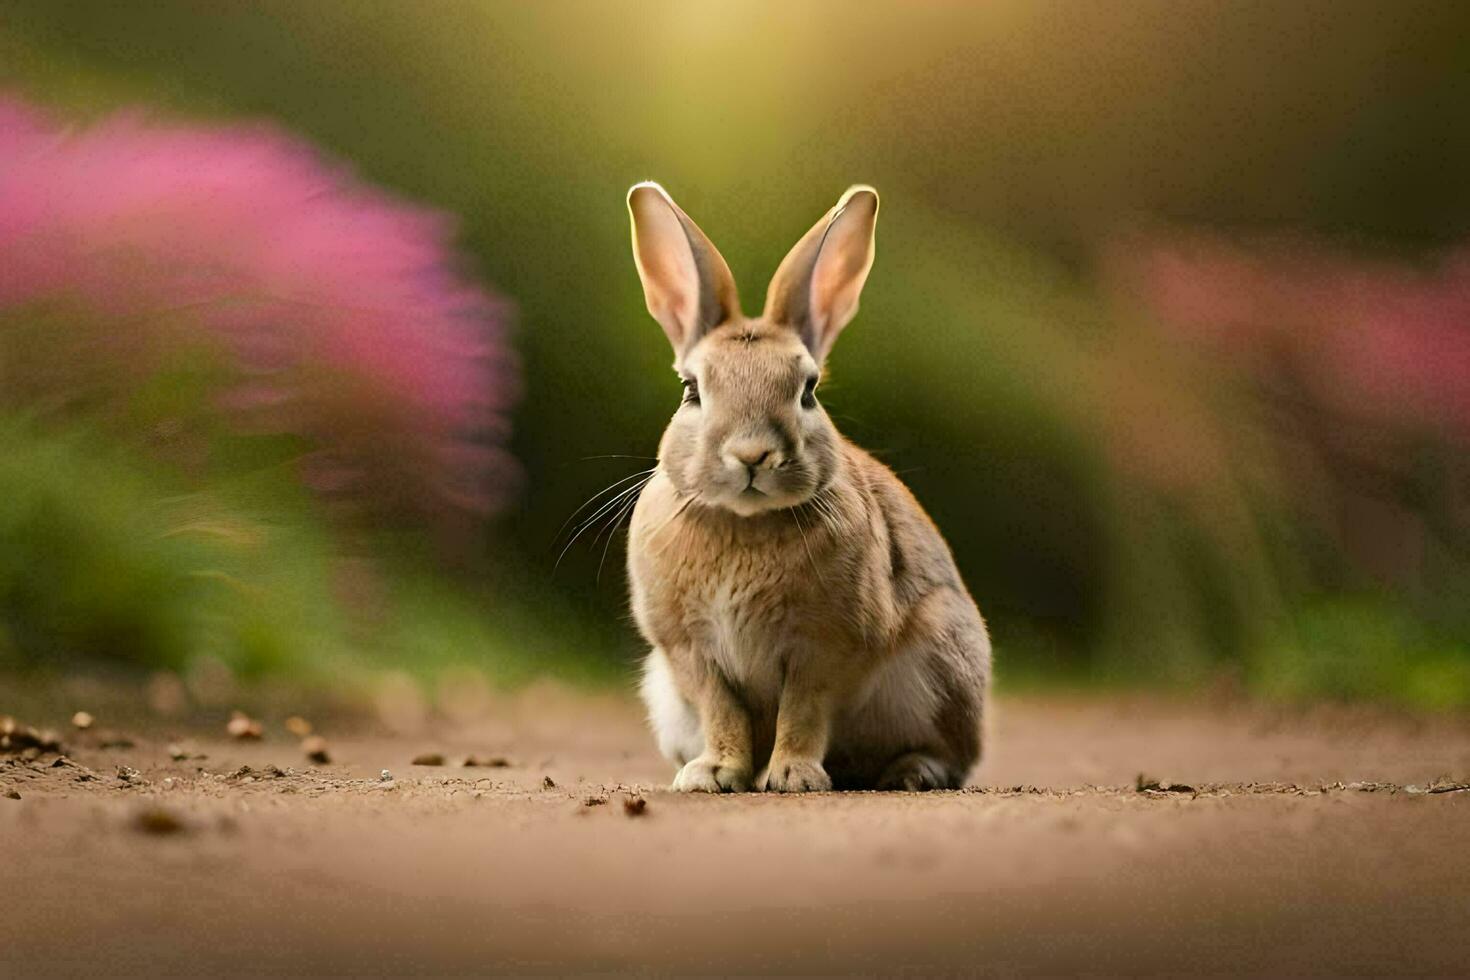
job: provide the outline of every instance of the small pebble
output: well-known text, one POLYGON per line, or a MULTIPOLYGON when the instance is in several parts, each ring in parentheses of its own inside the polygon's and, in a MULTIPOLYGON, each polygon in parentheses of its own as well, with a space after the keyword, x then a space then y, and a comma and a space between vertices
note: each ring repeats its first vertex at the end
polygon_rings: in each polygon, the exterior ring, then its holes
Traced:
POLYGON ((242 740, 257 740, 262 737, 263 729, 260 722, 251 718, 243 712, 235 710, 227 724, 227 732, 231 737, 242 740))
POLYGON ((5 798, 13 800, 18 800, 22 799, 21 795, 17 790, 9 789, 4 794, 5 798))
POLYGON ((624 798, 623 803, 624 813, 630 817, 635 817, 642 816, 646 813, 647 807, 647 802, 642 796, 633 796, 624 798))
POLYGON ((462 763, 463 767, 478 767, 501 768, 509 767, 511 764, 507 758, 499 756, 483 757, 469 754, 462 763))
POLYGON ((380 781, 387 782, 393 780, 393 776, 389 769, 384 768, 380 774, 380 781))
POLYGON ((331 760, 326 740, 318 735, 309 735, 302 740, 301 748, 308 760, 315 764, 322 765, 329 764, 331 760))
POLYGON ((549 775, 543 777, 543 784, 542 782, 543 789, 555 789, 557 784, 549 775))
POLYGON ((444 765, 445 760, 442 754, 434 752, 420 754, 412 759, 412 764, 418 766, 440 766, 444 765))
POLYGON ((292 716, 285 719, 284 726, 289 733, 299 738, 305 738, 313 734, 313 726, 309 721, 299 716, 292 716))
POLYGON ((85 711, 77 711, 73 716, 71 720, 73 726, 79 730, 85 730, 91 728, 94 723, 94 719, 92 715, 85 711))

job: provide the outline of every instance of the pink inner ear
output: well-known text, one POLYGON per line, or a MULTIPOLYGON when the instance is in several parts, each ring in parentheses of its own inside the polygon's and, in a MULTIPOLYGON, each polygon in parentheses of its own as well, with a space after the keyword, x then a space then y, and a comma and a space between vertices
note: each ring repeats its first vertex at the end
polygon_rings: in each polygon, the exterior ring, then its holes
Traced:
POLYGON ((837 217, 825 236, 812 275, 809 295, 811 320, 821 355, 826 354, 836 336, 856 312, 861 290, 871 263, 872 244, 871 231, 871 208, 858 212, 846 211, 837 217))
POLYGON ((681 224, 669 204, 655 191, 650 189, 634 194, 633 205, 636 257, 649 311, 663 327, 671 342, 678 348, 691 330, 697 314, 698 292, 698 272, 693 253, 681 224))

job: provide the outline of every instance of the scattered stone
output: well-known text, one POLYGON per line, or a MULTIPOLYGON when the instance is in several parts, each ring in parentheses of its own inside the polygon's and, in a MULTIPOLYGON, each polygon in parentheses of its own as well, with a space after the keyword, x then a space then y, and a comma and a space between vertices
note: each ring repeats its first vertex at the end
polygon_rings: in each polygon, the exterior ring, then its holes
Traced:
POLYGON ((190 750, 179 744, 173 743, 168 746, 167 750, 170 757, 173 761, 184 761, 196 758, 205 758, 205 756, 193 754, 190 750))
POLYGON ((60 739, 53 731, 38 731, 33 727, 20 724, 12 718, 7 717, 0 721, 0 752, 24 754, 28 750, 35 749, 38 753, 65 751, 60 739))
POLYGON ((1470 782, 1454 780, 1448 777, 1442 776, 1433 781, 1425 788, 1427 793, 1434 794, 1452 793, 1470 791, 1470 782))
POLYGON ((128 766, 118 766, 116 770, 117 776, 121 781, 131 784, 144 782, 141 778, 141 773, 135 768, 128 766))
POLYGON ((77 711, 72 717, 71 722, 74 727, 79 730, 86 730, 91 728, 94 723, 94 717, 89 713, 85 711, 77 711))
POLYGON ((594 807, 604 805, 608 803, 608 798, 605 796, 591 795, 584 798, 583 803, 584 807, 594 807))
POLYGON ((278 766, 273 763, 269 763, 264 768, 264 773, 274 778, 281 778, 291 774, 287 771, 283 770, 278 766))
POLYGON ((1195 787, 1187 784, 1162 781, 1140 773, 1136 778, 1135 788, 1138 793, 1196 793, 1195 787))
POLYGON ((285 719, 284 726, 290 734, 299 738, 305 738, 313 734, 313 726, 309 721, 299 716, 294 715, 285 719))
POLYGON ((232 737, 241 740, 259 740, 263 734, 263 727, 259 721, 251 718, 243 712, 235 710, 226 726, 228 734, 232 737))
POLYGON ((4 796, 5 798, 13 800, 22 800, 21 794, 17 790, 10 788, 5 791, 4 796))
POLYGON ((557 785, 553 779, 548 775, 543 777, 542 787, 547 790, 551 789, 555 789, 557 785))
POLYGON ((330 764, 331 760, 326 740, 322 736, 316 735, 309 735, 301 742, 301 749, 309 761, 315 764, 322 765, 330 764))
POLYGON ((625 814, 629 817, 639 817, 645 815, 647 810, 647 800, 641 796, 630 796, 623 799, 623 809, 625 814))
POLYGON ((100 737, 99 746, 102 749, 127 749, 135 747, 135 742, 127 736, 116 733, 108 733, 100 737))
POLYGON ((155 806, 140 810, 134 820, 135 827, 141 832, 158 835, 172 835, 182 833, 186 828, 184 823, 176 815, 166 808, 155 806))
POLYGON ((390 782, 394 778, 390 770, 384 768, 380 774, 380 781, 385 782, 390 782))
POLYGON ((411 764, 417 766, 428 766, 435 767, 444 765, 445 759, 441 753, 433 752, 428 752, 414 757, 411 764))
POLYGON ((506 768, 511 766, 510 760, 500 756, 482 757, 469 754, 462 763, 462 767, 473 767, 506 768))
POLYGON ((248 765, 243 765, 224 778, 236 780, 242 780, 248 778, 253 778, 254 770, 248 765))

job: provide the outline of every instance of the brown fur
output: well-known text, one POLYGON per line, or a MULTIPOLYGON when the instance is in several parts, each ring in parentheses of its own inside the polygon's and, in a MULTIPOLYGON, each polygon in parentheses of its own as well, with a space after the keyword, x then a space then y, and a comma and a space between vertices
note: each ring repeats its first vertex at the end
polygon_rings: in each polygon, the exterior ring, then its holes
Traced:
POLYGON ((640 496, 630 530, 629 565, 634 617, 651 645, 643 690, 661 746, 680 766, 675 789, 725 791, 761 787, 784 791, 877 787, 920 789, 961 786, 978 758, 991 652, 984 625, 938 530, 894 473, 842 437, 805 387, 855 307, 871 258, 877 199, 870 189, 856 187, 799 243, 778 271, 762 318, 746 319, 737 309, 727 267, 703 235, 657 185, 641 185, 630 194, 638 263, 650 304, 675 346, 677 370, 698 386, 699 400, 681 405, 661 440, 658 469, 640 496))

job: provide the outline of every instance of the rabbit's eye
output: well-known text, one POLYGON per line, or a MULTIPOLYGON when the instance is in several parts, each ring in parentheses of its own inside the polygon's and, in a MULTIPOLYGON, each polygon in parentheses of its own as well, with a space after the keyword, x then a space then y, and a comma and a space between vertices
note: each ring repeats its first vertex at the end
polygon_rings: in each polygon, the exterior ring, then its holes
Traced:
POLYGON ((816 404, 815 391, 818 381, 818 377, 814 375, 807 379, 804 386, 801 397, 801 403, 802 407, 808 409, 815 408, 816 404))
POLYGON ((693 378, 681 378, 684 390, 683 399, 683 404, 696 405, 700 404, 700 398, 697 380, 693 378))

